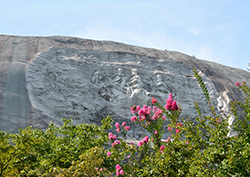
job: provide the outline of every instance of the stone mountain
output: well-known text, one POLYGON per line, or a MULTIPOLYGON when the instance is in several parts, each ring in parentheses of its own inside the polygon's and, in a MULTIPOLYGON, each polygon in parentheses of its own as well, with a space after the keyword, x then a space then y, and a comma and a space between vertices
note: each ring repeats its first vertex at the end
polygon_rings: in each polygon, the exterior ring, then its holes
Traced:
MULTIPOLYGON (((197 101, 205 114, 210 113, 206 101, 192 71, 192 66, 198 71, 206 85, 213 103, 219 114, 229 115, 229 101, 242 100, 243 96, 238 90, 234 83, 245 81, 249 84, 250 74, 246 71, 199 59, 174 51, 165 51, 128 45, 109 41, 99 41, 69 37, 54 36, 50 37, 31 37, 0 35, 0 131, 17 132, 19 128, 24 128, 30 125, 36 128, 45 129, 51 121, 59 125, 61 124, 61 118, 73 117, 75 124, 82 123, 95 123, 99 125, 102 119, 108 115, 113 115, 114 121, 125 122, 130 125, 131 114, 129 108, 135 104, 149 104, 152 95, 164 105, 169 93, 174 94, 174 99, 181 104, 183 110, 182 118, 194 119, 197 115, 193 101, 197 101)), ((138 127, 132 127, 129 136, 134 137, 140 137, 140 133, 135 131, 138 127)))

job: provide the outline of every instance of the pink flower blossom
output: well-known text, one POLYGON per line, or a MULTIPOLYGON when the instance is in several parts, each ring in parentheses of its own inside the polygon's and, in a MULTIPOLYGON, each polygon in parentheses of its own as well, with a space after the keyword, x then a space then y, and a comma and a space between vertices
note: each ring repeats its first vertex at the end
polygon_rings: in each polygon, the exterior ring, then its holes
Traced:
POLYGON ((100 172, 101 171, 104 169, 100 168, 100 172))
POLYGON ((133 117, 131 117, 131 122, 133 122, 138 118, 135 116, 133 117))
POLYGON ((119 133, 120 132, 120 128, 118 128, 115 130, 119 133))
POLYGON ((139 117, 140 116, 145 115, 145 113, 143 109, 140 109, 138 112, 139 117))
POLYGON ((121 168, 120 173, 122 176, 124 173, 124 172, 121 168))
POLYGON ((126 122, 123 122, 122 124, 123 128, 126 124, 126 122))
POLYGON ((98 170, 98 168, 95 169, 98 170))
POLYGON ((116 169, 120 170, 121 168, 121 167, 118 163, 116 166, 116 169))
POLYGON ((172 103, 173 99, 172 94, 170 93, 168 98, 172 103))
POLYGON ((180 133, 180 130, 178 129, 176 129, 176 134, 180 133))
POLYGON ((140 106, 139 104, 136 108, 136 112, 138 112, 140 110, 140 106))
POLYGON ((131 107, 130 109, 131 113, 135 113, 134 107, 131 107))
POLYGON ((175 99, 172 103, 171 108, 173 110, 178 110, 178 107, 176 102, 175 99))
POLYGON ((190 141, 186 141, 186 144, 190 143, 188 142, 190 141))
POLYGON ((129 128, 131 127, 127 126, 125 127, 126 131, 129 131, 131 129, 129 128))
POLYGON ((182 123, 178 122, 176 126, 179 127, 183 127, 183 124, 182 123))
POLYGON ((121 125, 117 122, 116 124, 115 122, 115 127, 119 128, 120 126, 121 125))
POLYGON ((116 176, 119 176, 120 174, 119 169, 116 169, 116 176))
POLYGON ((173 100, 172 94, 169 94, 169 96, 166 102, 165 108, 167 109, 165 110, 178 110, 178 108, 177 104, 175 100, 173 100))
POLYGON ((120 144, 120 141, 119 140, 115 140, 116 145, 117 144, 120 144))
POLYGON ((241 84, 238 82, 236 82, 235 85, 238 86, 241 84))
POLYGON ((222 120, 218 119, 217 122, 218 123, 222 120))
POLYGON ((165 110, 170 110, 172 105, 172 99, 168 98, 166 102, 165 108, 167 109, 165 110))
POLYGON ((110 144, 112 145, 112 148, 116 145, 120 144, 120 141, 119 140, 115 140, 114 143, 110 144))
POLYGON ((168 127, 167 131, 168 129, 168 131, 172 130, 172 127, 168 127))
POLYGON ((157 134, 159 132, 157 131, 156 130, 154 134, 157 134))
POLYGON ((108 158, 109 157, 111 156, 111 152, 109 150, 107 153, 108 158))
POLYGON ((153 106, 153 113, 157 112, 156 111, 156 106, 153 106))
POLYGON ((149 137, 147 136, 145 136, 142 142, 147 143, 148 143, 149 139, 149 137))
POLYGON ((160 148, 160 150, 164 150, 165 148, 165 146, 163 144, 160 148))
POLYGON ((164 116, 161 118, 164 120, 167 118, 164 116))
POLYGON ((153 138, 151 138, 151 141, 153 141, 153 138))
POLYGON ((128 155, 127 158, 130 158, 132 156, 128 155))
POLYGON ((135 143, 132 142, 129 144, 133 145, 135 143))
POLYGON ((167 142, 171 141, 171 140, 170 136, 167 140, 167 142))
POLYGON ((158 101, 153 97, 151 98, 152 100, 151 99, 152 104, 154 104, 158 101))
POLYGON ((143 142, 141 141, 140 140, 137 146, 139 147, 143 145, 143 142))
POLYGON ((109 135, 108 139, 109 137, 109 140, 114 139, 116 139, 116 135, 113 135, 110 131, 109 135))

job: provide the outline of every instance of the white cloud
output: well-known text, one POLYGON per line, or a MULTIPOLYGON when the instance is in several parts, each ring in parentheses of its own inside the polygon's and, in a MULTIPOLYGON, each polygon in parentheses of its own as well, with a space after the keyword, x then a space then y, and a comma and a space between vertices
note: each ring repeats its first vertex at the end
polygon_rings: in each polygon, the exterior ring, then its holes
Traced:
POLYGON ((188 28, 188 31, 196 36, 200 33, 199 32, 198 28, 188 28))

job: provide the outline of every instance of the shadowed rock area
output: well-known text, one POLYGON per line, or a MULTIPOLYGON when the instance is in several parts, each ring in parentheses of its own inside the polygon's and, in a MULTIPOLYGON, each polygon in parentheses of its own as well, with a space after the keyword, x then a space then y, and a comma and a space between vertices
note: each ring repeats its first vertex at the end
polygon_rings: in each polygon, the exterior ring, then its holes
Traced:
MULTIPOLYGON (((129 126, 131 114, 129 108, 135 104, 150 104, 150 99, 152 95, 164 105, 169 93, 173 94, 175 100, 181 104, 183 110, 182 117, 192 119, 197 115, 193 102, 197 101, 204 113, 210 113, 200 87, 193 76, 192 67, 197 69, 207 87, 214 106, 218 108, 217 112, 225 115, 229 115, 229 102, 244 99, 234 83, 245 81, 249 84, 250 74, 246 71, 195 58, 178 52, 157 50, 108 41, 99 41, 69 37, 54 36, 50 37, 29 37, 0 35, 0 131, 17 132, 19 128, 24 128, 30 125, 36 128, 47 128, 48 124, 52 121, 59 125, 61 124, 61 118, 73 117, 75 123, 95 123, 99 125, 102 119, 108 115, 112 115, 115 121, 121 122, 126 121, 129 126)), ((139 127, 133 127, 128 136, 135 137, 140 137, 140 133, 133 131, 139 127)))

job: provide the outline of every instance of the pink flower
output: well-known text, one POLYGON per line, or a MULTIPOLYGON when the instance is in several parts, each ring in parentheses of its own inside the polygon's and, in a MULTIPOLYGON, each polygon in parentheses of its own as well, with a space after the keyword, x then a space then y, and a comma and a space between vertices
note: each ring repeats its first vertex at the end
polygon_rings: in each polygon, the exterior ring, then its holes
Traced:
POLYGON ((139 147, 143 145, 143 142, 141 141, 140 140, 137 146, 139 147))
POLYGON ((178 107, 176 102, 175 99, 172 103, 171 108, 173 110, 178 110, 178 107))
POLYGON ((190 143, 188 142, 190 141, 186 141, 186 144, 190 143))
POLYGON ((153 96, 151 101, 153 105, 154 104, 157 102, 157 101, 153 96))
POLYGON ((112 145, 112 148, 116 145, 120 144, 120 141, 119 140, 115 140, 114 143, 110 144, 112 145))
POLYGON ((157 131, 156 130, 154 134, 157 134, 159 132, 157 131))
POLYGON ((176 129, 176 134, 180 133, 180 130, 178 129, 176 129))
POLYGON ((167 142, 171 141, 171 140, 170 136, 167 140, 167 142))
POLYGON ((164 115, 162 118, 164 121, 166 119, 164 115))
POLYGON ((135 113, 136 111, 136 107, 134 106, 130 108, 131 113, 135 113))
POLYGON ((135 143, 132 142, 129 144, 133 145, 135 143))
POLYGON ((115 130, 119 133, 120 132, 120 128, 118 128, 115 130))
POLYGON ((123 122, 122 124, 123 128, 126 124, 126 122, 123 122))
POLYGON ((145 136, 142 142, 147 143, 148 143, 149 139, 149 137, 147 136, 145 136))
POLYGON ((138 118, 135 116, 133 117, 131 117, 131 122, 133 122, 138 118))
POLYGON ((130 158, 132 156, 128 155, 127 158, 130 158))
POLYGON ((110 131, 109 135, 109 139, 110 141, 113 137, 113 135, 110 131))
POLYGON ((167 131, 168 129, 168 131, 172 130, 172 127, 168 127, 167 131))
POLYGON ((139 104, 136 108, 136 112, 138 112, 140 110, 140 106, 139 104))
POLYGON ((109 140, 114 139, 116 139, 116 135, 113 135, 110 131, 109 136, 109 140))
POLYGON ((241 84, 238 82, 236 82, 235 85, 238 86, 241 84))
POLYGON ((171 103, 173 100, 173 98, 171 93, 170 92, 168 99, 170 99, 171 103))
POLYGON ((169 97, 166 102, 165 108, 167 109, 165 110, 170 110, 172 105, 172 98, 170 99, 169 97))
POLYGON ((140 109, 138 112, 139 117, 140 116, 145 115, 145 113, 143 109, 140 109))
POLYGON ((218 123, 222 120, 218 119, 217 122, 218 123))
POLYGON ((116 169, 116 176, 119 176, 120 174, 119 169, 116 169))
POLYGON ((129 128, 131 127, 127 126, 125 127, 126 131, 129 131, 131 129, 129 128))
POLYGON ((182 123, 178 122, 176 126, 179 127, 183 127, 183 124, 182 123))
POLYGON ((164 150, 165 148, 165 146, 163 144, 160 148, 160 150, 164 150))
POLYGON ((95 169, 98 170, 98 168, 95 169))
POLYGON ((119 144, 120 144, 120 141, 119 140, 115 140, 114 143, 119 144))
POLYGON ((100 172, 101 171, 104 169, 100 168, 100 172))
POLYGON ((116 169, 120 170, 121 168, 121 167, 118 163, 116 166, 116 169))
POLYGON ((122 176, 124 173, 124 172, 121 168, 120 173, 122 176))
POLYGON ((120 126, 121 125, 117 122, 116 124, 115 122, 115 127, 119 128, 120 126))
POLYGON ((153 141, 153 138, 151 138, 151 141, 153 141))
POLYGON ((108 158, 109 157, 111 156, 111 152, 109 150, 107 153, 108 158))
POLYGON ((153 106, 153 112, 154 114, 156 110, 156 106, 153 106))

